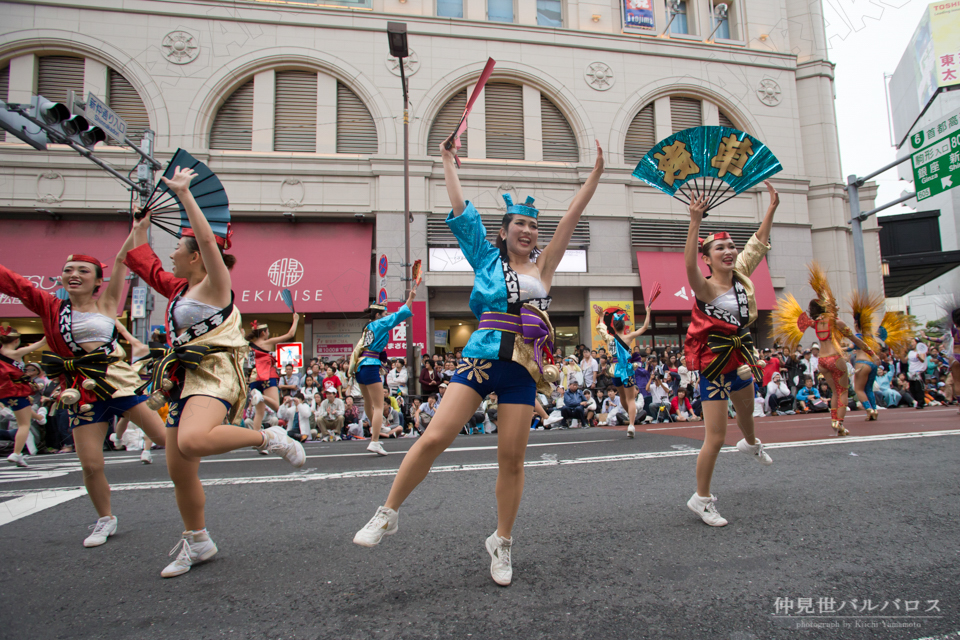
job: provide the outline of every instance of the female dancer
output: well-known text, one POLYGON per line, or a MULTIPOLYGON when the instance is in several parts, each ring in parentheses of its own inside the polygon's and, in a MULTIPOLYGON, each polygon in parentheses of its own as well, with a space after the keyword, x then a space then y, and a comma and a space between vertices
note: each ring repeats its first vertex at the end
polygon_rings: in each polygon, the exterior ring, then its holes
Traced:
POLYGON ((845 358, 840 343, 840 337, 847 338, 860 350, 872 358, 876 353, 865 341, 855 335, 838 316, 838 307, 824 272, 815 261, 810 266, 809 284, 819 297, 809 302, 808 311, 804 313, 792 295, 778 301, 778 308, 774 315, 774 337, 781 340, 792 351, 799 343, 806 328, 813 328, 821 346, 818 368, 820 373, 824 376, 831 391, 831 424, 838 437, 850 434, 843 424, 848 402, 849 380, 845 358))
POLYGON ((765 181, 771 201, 760 227, 740 253, 729 234, 722 232, 706 236, 698 250, 700 224, 708 203, 704 197, 693 201, 689 208, 691 220, 685 247, 685 262, 688 280, 696 298, 684 348, 688 369, 700 371, 700 394, 705 425, 705 438, 696 465, 697 490, 686 504, 710 526, 723 526, 728 523, 715 509, 716 498, 711 494, 711 481, 717 457, 726 437, 728 398, 735 406, 737 424, 744 436, 737 444, 738 451, 752 456, 765 466, 773 463, 754 433, 754 378, 762 377, 749 328, 758 318, 753 285, 749 277, 770 249, 768 241, 774 215, 779 203, 779 195, 770 182, 765 181), (697 262, 699 254, 713 275, 705 278, 697 262))
POLYGON ((160 573, 165 578, 187 573, 193 564, 212 558, 218 552, 205 527, 205 496, 198 474, 200 458, 254 446, 283 457, 297 468, 305 463, 303 446, 288 437, 281 427, 273 427, 259 432, 224 423, 225 418, 232 423, 245 405, 242 363, 248 348, 241 329, 242 319, 234 306, 229 268, 235 263, 235 257, 221 253, 230 239, 216 237, 188 188, 195 172, 177 167, 172 179, 161 178, 184 206, 190 222, 172 255, 173 274, 164 271, 159 260, 147 242, 149 215, 136 222, 118 256, 156 291, 169 300, 166 315, 168 345, 163 356, 154 363, 152 379, 154 401, 170 403, 166 460, 185 530, 170 555, 180 550, 175 560, 160 573))
POLYGON ((476 275, 470 301, 471 310, 480 320, 479 328, 471 336, 455 374, 431 423, 405 457, 387 500, 354 538, 354 543, 369 547, 378 544, 384 535, 396 534, 399 507, 428 473, 435 459, 449 446, 491 390, 498 395, 498 477, 496 485, 498 529, 486 539, 485 547, 491 558, 491 574, 497 585, 508 586, 512 579, 512 529, 519 508, 524 482, 523 464, 538 383, 530 373, 537 370, 543 348, 551 347, 552 331, 543 312, 549 305, 552 279, 583 210, 595 192, 604 167, 602 151, 598 142, 595 168, 561 220, 549 245, 541 252, 536 251, 538 232, 532 197, 523 205, 514 205, 508 194, 504 196, 508 206, 495 246, 486 240, 486 230, 474 205, 465 201, 456 170, 454 154, 442 144, 441 149, 446 185, 453 209, 446 220, 476 275), (526 337, 536 333, 533 343, 536 351, 526 359, 528 366, 513 360, 516 353, 529 349, 526 337))
POLYGON ((22 451, 27 442, 34 413, 29 397, 38 391, 25 374, 23 356, 46 347, 47 345, 45 338, 24 347, 20 347, 20 334, 9 326, 1 326, 0 331, 0 403, 12 410, 16 418, 17 426, 13 453, 6 458, 9 462, 20 467, 28 467, 22 451))
POLYGON ((880 360, 876 353, 879 348, 875 334, 875 314, 883 304, 883 297, 878 295, 873 296, 857 291, 851 297, 851 310, 854 320, 854 327, 857 337, 870 346, 875 353, 872 355, 856 347, 851 349, 854 372, 854 387, 856 395, 867 413, 867 421, 876 421, 879 414, 874 389, 880 360))
MULTIPOLYGON (((115 321, 115 325, 119 334, 130 346, 131 363, 138 372, 145 383, 149 382, 149 376, 145 369, 144 365, 150 362, 149 357, 149 347, 128 332, 119 321, 115 321)), ((129 424, 129 419, 123 418, 117 421, 114 434, 110 436, 111 441, 117 446, 121 445, 122 438, 129 424)), ((152 443, 144 433, 143 446, 140 459, 143 464, 152 464, 153 460, 151 451, 152 443)), ((160 419, 165 420, 162 414, 160 419)))
POLYGON ((645 333, 649 327, 651 319, 651 309, 648 307, 643 325, 633 332, 623 333, 625 326, 625 311, 614 311, 605 313, 601 323, 597 326, 599 333, 606 341, 613 358, 614 375, 612 385, 616 389, 621 401, 621 405, 627 409, 628 415, 628 427, 627 432, 628 438, 635 438, 636 401, 637 391, 634 373, 635 366, 630 349, 630 345, 636 338, 645 333))
POLYGON ((364 328, 361 339, 354 350, 349 369, 350 374, 355 376, 364 401, 364 411, 370 419, 371 441, 366 450, 384 457, 388 454, 379 442, 383 416, 383 405, 384 401, 383 384, 380 371, 381 364, 385 356, 383 352, 388 342, 391 330, 405 320, 412 317, 412 303, 416 296, 416 289, 409 291, 405 304, 396 312, 385 316, 386 307, 378 304, 370 304, 371 321, 364 328))
POLYGON ((154 442, 163 445, 165 441, 163 425, 158 415, 144 404, 146 396, 137 395, 142 382, 138 374, 124 360, 126 354, 117 341, 115 318, 127 271, 119 255, 114 264, 110 282, 98 298, 94 297, 103 285, 103 264, 88 255, 69 255, 62 270, 61 281, 69 297, 65 301, 37 288, 28 280, 0 265, 0 292, 20 299, 23 305, 41 318, 49 351, 44 354, 43 366, 49 378, 59 377, 63 391, 59 400, 69 405, 69 422, 88 494, 99 516, 91 534, 84 541, 85 548, 102 545, 116 532, 118 522, 111 510, 110 488, 104 472, 103 446, 109 423, 115 418, 126 417, 139 426, 154 442))
POLYGON ((252 429, 257 431, 261 429, 266 406, 277 412, 280 405, 279 382, 275 352, 277 345, 289 341, 295 337, 299 321, 299 314, 294 313, 291 329, 285 334, 271 338, 269 327, 265 324, 260 324, 256 321, 251 322, 251 331, 245 336, 254 355, 257 380, 250 383, 251 395, 251 401, 255 408, 252 429))

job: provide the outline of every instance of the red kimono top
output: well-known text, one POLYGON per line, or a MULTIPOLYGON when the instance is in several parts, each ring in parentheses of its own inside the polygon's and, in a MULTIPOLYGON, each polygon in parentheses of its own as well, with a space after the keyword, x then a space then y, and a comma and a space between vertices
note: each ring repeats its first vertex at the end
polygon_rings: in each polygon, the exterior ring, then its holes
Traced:
POLYGON ((35 392, 24 372, 24 364, 21 362, 0 354, 0 399, 28 397, 35 392))

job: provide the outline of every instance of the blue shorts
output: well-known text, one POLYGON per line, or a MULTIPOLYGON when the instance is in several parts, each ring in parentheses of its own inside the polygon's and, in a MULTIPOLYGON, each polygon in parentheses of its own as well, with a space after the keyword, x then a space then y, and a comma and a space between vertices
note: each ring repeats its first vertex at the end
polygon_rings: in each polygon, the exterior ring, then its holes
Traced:
POLYGON ((190 398, 199 397, 209 398, 221 402, 226 408, 228 413, 233 406, 225 400, 201 394, 196 395, 169 401, 169 410, 165 426, 168 428, 178 428, 181 417, 181 412, 186 403, 190 398))
POLYGON ((635 379, 632 377, 627 378, 625 381, 619 377, 614 377, 612 382, 613 386, 617 388, 622 387, 628 388, 635 387, 636 385, 635 379))
POLYGON ((81 403, 71 405, 68 410, 70 430, 93 423, 108 422, 113 418, 121 418, 125 412, 134 408, 149 398, 144 395, 136 395, 95 401, 92 405, 90 411, 80 412, 81 403))
POLYGON ((25 408, 28 408, 32 406, 29 397, 10 397, 6 398, 0 398, 0 403, 15 412, 25 408))
POLYGON ((382 384, 382 380, 379 365, 365 365, 358 368, 356 375, 356 381, 360 384, 367 385, 382 384))
POLYGON ((752 386, 754 381, 752 376, 745 380, 741 379, 736 371, 720 375, 716 381, 708 381, 706 377, 701 375, 699 384, 700 396, 702 402, 711 401, 726 401, 732 393, 749 386, 752 386))
POLYGON ((250 383, 250 389, 254 389, 258 390, 262 392, 269 388, 277 388, 279 380, 278 378, 271 378, 266 381, 262 381, 258 380, 250 383))
POLYGON ((450 383, 458 383, 469 387, 475 391, 484 399, 491 392, 497 393, 499 404, 520 404, 534 406, 536 394, 536 384, 527 369, 518 363, 510 361, 462 358, 450 383))

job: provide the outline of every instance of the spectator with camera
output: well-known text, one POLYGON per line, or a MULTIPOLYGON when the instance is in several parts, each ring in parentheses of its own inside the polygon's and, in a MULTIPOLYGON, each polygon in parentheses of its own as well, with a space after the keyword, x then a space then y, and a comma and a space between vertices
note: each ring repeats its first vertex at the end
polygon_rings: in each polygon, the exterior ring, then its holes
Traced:
POLYGON ((653 417, 654 422, 671 422, 670 411, 671 407, 670 398, 670 389, 669 385, 665 380, 665 376, 654 369, 653 374, 647 385, 647 389, 651 397, 648 414, 653 417))
POLYGON ((316 412, 316 421, 323 441, 339 441, 345 422, 346 405, 337 395, 334 386, 327 386, 324 391, 324 398, 316 412))

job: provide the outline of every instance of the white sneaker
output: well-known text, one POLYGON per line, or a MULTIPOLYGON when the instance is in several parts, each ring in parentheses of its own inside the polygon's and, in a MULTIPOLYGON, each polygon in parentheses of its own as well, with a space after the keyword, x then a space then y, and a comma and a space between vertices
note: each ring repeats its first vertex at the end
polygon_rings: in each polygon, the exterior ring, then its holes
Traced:
POLYGON ((25 445, 26 449, 31 456, 37 455, 37 451, 36 442, 32 429, 28 432, 27 439, 25 445))
POLYGON ((253 407, 257 406, 263 402, 263 396, 261 392, 256 389, 252 389, 250 393, 250 402, 253 407))
POLYGON ((755 445, 749 445, 744 438, 737 443, 737 449, 741 452, 753 456, 760 464, 767 466, 771 465, 773 462, 769 455, 765 451, 761 442, 758 438, 755 445))
POLYGON ((152 464, 153 460, 152 452, 146 447, 141 454, 140 459, 143 464, 152 464))
POLYGON ((573 419, 570 424, 570 428, 578 428, 580 427, 580 423, 578 419, 573 419))
POLYGON ((116 433, 111 433, 108 438, 111 443, 116 447, 120 446, 120 442, 118 438, 116 433))
POLYGON ((88 527, 94 531, 84 540, 83 545, 88 548, 103 545, 107 540, 107 538, 115 534, 117 530, 118 521, 115 516, 102 517, 93 525, 88 527))
POLYGON ((7 459, 11 464, 15 464, 16 466, 25 468, 30 467, 24 459, 24 454, 17 454, 13 453, 8 456, 7 459))
POLYGON ((295 467, 299 468, 303 466, 306 459, 305 452, 301 444, 289 437, 284 429, 278 426, 274 426, 262 431, 264 438, 264 443, 258 449, 263 453, 272 453, 284 458, 295 467))
POLYGON ((648 415, 644 418, 643 423, 646 424, 652 423, 654 420, 654 418, 653 417, 648 415))
POLYGON ((353 542, 358 545, 366 547, 373 547, 380 543, 383 536, 395 534, 398 530, 398 512, 388 508, 380 506, 374 516, 354 537, 353 542))
POLYGON ((712 495, 708 498, 702 498, 695 492, 686 504, 693 512, 698 514, 706 524, 716 527, 721 527, 727 525, 728 521, 721 516, 717 511, 715 505, 716 497, 712 495))
POLYGON ((631 425, 630 425, 627 430, 627 434, 628 438, 634 438, 635 436, 635 426, 631 425))
POLYGON ((513 540, 499 537, 496 531, 486 539, 485 546, 491 558, 491 577, 499 586, 509 586, 512 581, 512 561, 511 557, 512 545, 513 540))
POLYGON ((209 560, 217 553, 218 549, 205 530, 194 532, 184 532, 181 539, 168 555, 172 555, 179 551, 175 560, 162 570, 161 576, 166 578, 179 576, 189 571, 193 565, 209 560))
POLYGON ((548 426, 554 424, 563 420, 562 416, 548 416, 548 418, 543 422, 544 426, 548 426))
POLYGON ((379 441, 371 441, 367 446, 366 450, 377 454, 381 456, 385 456, 388 455, 379 441))

